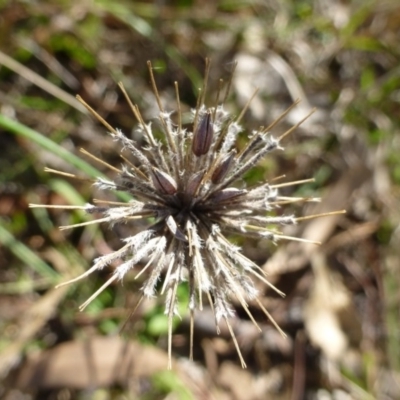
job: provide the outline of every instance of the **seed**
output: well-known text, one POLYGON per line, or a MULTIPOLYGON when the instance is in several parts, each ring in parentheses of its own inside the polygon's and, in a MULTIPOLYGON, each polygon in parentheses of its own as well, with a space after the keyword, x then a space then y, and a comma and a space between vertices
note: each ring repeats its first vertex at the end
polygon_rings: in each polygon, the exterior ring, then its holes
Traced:
POLYGON ((176 193, 177 189, 177 185, 174 179, 166 173, 156 168, 152 168, 152 172, 151 176, 154 186, 156 189, 164 194, 172 195, 176 193))
POLYGON ((211 179, 212 183, 216 184, 222 182, 222 181, 230 170, 232 163, 236 154, 236 150, 233 150, 222 159, 215 169, 212 175, 211 179))
POLYGON ((214 131, 213 127, 211 110, 207 110, 206 114, 201 118, 199 123, 196 128, 193 138, 192 149, 193 153, 198 157, 206 154, 209 150, 212 143, 214 131))

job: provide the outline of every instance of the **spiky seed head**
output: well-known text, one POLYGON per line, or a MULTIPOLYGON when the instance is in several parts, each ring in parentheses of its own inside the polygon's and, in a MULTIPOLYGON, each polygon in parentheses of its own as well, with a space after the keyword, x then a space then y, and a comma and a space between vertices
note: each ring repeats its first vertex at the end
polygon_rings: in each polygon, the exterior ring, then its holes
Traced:
MULTIPOLYGON (((228 318, 235 316, 229 299, 235 298, 258 327, 248 307, 248 302, 257 303, 276 327, 280 329, 260 301, 250 276, 260 280, 282 294, 267 281, 261 268, 242 254, 239 247, 233 245, 225 235, 238 234, 258 239, 269 239, 274 242, 285 237, 278 230, 279 225, 295 224, 298 220, 292 215, 274 216, 272 211, 282 203, 288 203, 288 197, 281 198, 275 185, 265 182, 249 189, 236 187, 236 183, 265 156, 275 149, 282 149, 280 142, 262 128, 251 132, 247 145, 237 154, 236 141, 239 134, 246 130, 238 123, 245 109, 237 120, 229 115, 222 104, 204 105, 206 82, 197 107, 192 113, 194 124, 193 132, 182 128, 178 93, 177 89, 178 111, 177 122, 171 119, 172 113, 165 111, 158 93, 150 62, 149 71, 160 112, 158 117, 165 140, 160 144, 154 136, 151 124, 145 124, 137 106, 133 106, 121 84, 122 89, 138 121, 137 131, 146 138, 147 147, 143 148, 119 130, 113 128, 80 98, 86 108, 103 123, 123 149, 126 165, 120 169, 108 165, 118 175, 111 181, 98 177, 93 185, 104 191, 121 191, 130 195, 132 200, 126 203, 103 201, 101 205, 91 204, 67 208, 83 209, 90 214, 100 214, 100 218, 87 222, 60 228, 66 229, 98 222, 107 222, 112 225, 141 220, 147 224, 140 232, 122 239, 122 247, 108 254, 98 257, 91 268, 80 276, 66 283, 75 282, 119 260, 111 278, 81 306, 82 310, 106 287, 116 280, 122 280, 130 270, 136 270, 136 277, 145 275, 141 298, 155 296, 157 282, 162 281, 161 293, 166 295, 165 312, 168 316, 169 326, 168 338, 169 368, 171 364, 172 321, 177 312, 177 287, 182 281, 187 280, 189 289, 189 306, 191 325, 190 340, 191 358, 193 345, 193 320, 195 311, 203 308, 204 294, 215 314, 217 329, 221 319, 226 322, 242 364, 246 366, 228 318)), ((30 205, 34 207, 62 207, 58 206, 30 205)))

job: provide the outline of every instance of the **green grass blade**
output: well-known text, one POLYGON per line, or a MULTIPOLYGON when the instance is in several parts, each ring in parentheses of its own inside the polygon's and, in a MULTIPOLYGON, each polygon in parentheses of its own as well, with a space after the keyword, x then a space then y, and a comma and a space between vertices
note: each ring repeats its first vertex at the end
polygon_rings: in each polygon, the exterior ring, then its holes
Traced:
POLYGON ((86 162, 38 132, 18 122, 0 114, 0 126, 17 135, 27 138, 41 147, 51 152, 89 176, 93 178, 101 176, 104 177, 98 170, 86 162))
POLYGON ((41 276, 54 278, 55 282, 59 280, 59 275, 46 263, 31 250, 26 246, 15 238, 7 229, 0 225, 0 243, 4 246, 8 248, 13 254, 25 264, 30 267, 41 276))

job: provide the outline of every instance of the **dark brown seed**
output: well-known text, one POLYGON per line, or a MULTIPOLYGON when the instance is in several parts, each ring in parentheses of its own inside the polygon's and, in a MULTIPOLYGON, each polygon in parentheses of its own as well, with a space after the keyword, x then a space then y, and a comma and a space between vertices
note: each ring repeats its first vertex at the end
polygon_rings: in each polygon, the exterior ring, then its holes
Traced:
POLYGON ((223 202, 237 197, 243 195, 247 193, 247 192, 248 191, 235 188, 227 188, 214 193, 210 198, 210 200, 217 202, 223 202))
POLYGON ((195 174, 190 178, 188 183, 187 184, 186 194, 192 196, 194 196, 197 191, 202 180, 205 174, 205 171, 202 171, 195 174))
POLYGON ((213 133, 212 114, 210 110, 207 110, 206 114, 203 116, 197 126, 193 136, 192 149, 193 153, 198 157, 207 154, 210 148, 212 141, 213 137, 213 133))
POLYGON ((181 241, 186 242, 187 242, 187 238, 180 228, 179 228, 174 219, 171 215, 166 219, 166 224, 171 233, 173 234, 175 238, 181 241))
POLYGON ((164 194, 172 195, 176 193, 177 189, 177 185, 174 179, 171 177, 166 173, 156 168, 152 168, 151 175, 154 186, 156 189, 164 194))
POLYGON ((216 184, 221 182, 229 171, 233 161, 236 154, 236 150, 233 150, 222 159, 215 169, 212 175, 211 179, 212 183, 216 184))

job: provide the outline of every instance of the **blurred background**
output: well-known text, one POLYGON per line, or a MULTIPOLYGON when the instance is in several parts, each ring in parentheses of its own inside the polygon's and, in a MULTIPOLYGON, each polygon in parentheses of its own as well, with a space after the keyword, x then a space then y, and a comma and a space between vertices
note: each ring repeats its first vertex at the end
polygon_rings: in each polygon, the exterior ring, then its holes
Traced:
POLYGON ((321 399, 400 399, 400 229, 400 3, 396 0, 295 0, 57 1, 1 0, 0 13, 0 397, 6 399, 321 399), (44 172, 44 166, 90 177, 108 170, 78 152, 81 147, 112 164, 119 165, 118 149, 104 130, 74 98, 77 93, 113 126, 134 137, 135 119, 116 84, 121 81, 147 121, 158 115, 146 62, 151 59, 165 109, 175 110, 174 80, 178 82, 184 116, 196 104, 197 88, 201 86, 206 56, 212 59, 208 97, 214 100, 220 77, 228 79, 236 60, 237 65, 227 106, 237 116, 256 87, 259 91, 242 121, 247 131, 269 124, 298 97, 302 101, 273 132, 277 136, 317 106, 317 112, 283 143, 285 150, 263 160, 247 178, 249 184, 283 175, 287 181, 314 177, 316 182, 283 189, 285 195, 322 197, 317 207, 299 205, 285 210, 299 215, 346 209, 346 215, 309 220, 287 230, 286 234, 321 241, 321 247, 282 241, 277 247, 264 241, 235 238, 246 256, 258 263, 276 286, 287 294, 284 300, 260 285, 260 299, 289 337, 284 340, 254 304, 251 309, 264 332, 259 333, 236 303, 237 319, 232 322, 248 367, 242 370, 228 331, 217 335, 211 310, 196 314, 194 362, 188 362, 188 324, 183 289, 181 321, 177 320, 173 337, 174 368, 166 372, 167 321, 163 313, 163 298, 143 302, 120 335, 119 331, 138 300, 141 283, 132 277, 107 289, 81 314, 77 308, 109 278, 112 268, 93 274, 87 279, 59 289, 53 287, 86 271, 94 258, 120 246, 119 229, 96 224, 61 233, 57 227, 91 219, 78 211, 29 209, 28 203, 83 205, 97 195, 89 183, 44 172))

